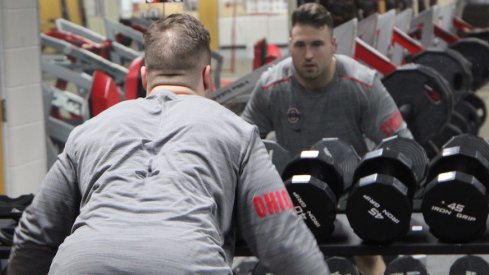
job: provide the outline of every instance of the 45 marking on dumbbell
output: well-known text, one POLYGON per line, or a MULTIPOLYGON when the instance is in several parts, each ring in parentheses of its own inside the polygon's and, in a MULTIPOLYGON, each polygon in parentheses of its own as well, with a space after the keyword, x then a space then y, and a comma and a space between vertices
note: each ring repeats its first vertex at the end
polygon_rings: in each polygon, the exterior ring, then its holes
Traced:
POLYGON ((383 211, 381 212, 376 208, 373 207, 367 212, 371 215, 376 219, 384 219, 384 215, 388 218, 393 222, 397 224, 399 223, 399 219, 398 219, 391 213, 385 209, 381 210, 383 211))
MULTIPOLYGON (((475 217, 464 214, 463 215, 463 211, 465 207, 465 205, 456 203, 451 203, 446 206, 448 208, 445 208, 433 205, 431 208, 431 210, 439 213, 448 215, 452 215, 453 211, 457 212, 456 213, 455 217, 461 219, 468 221, 474 221, 478 220, 475 217)), ((445 204, 444 200, 443 202, 442 200, 441 204, 445 204)))

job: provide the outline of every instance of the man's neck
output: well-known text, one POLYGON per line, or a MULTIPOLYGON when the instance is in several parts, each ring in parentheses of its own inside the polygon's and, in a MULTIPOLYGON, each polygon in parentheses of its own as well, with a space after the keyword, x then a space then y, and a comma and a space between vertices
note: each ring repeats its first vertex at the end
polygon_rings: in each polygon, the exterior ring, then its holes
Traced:
POLYGON ((149 94, 150 94, 157 90, 168 90, 176 94, 177 95, 198 95, 196 92, 191 89, 187 87, 182 86, 166 85, 159 85, 157 86, 156 86, 151 90, 149 94))

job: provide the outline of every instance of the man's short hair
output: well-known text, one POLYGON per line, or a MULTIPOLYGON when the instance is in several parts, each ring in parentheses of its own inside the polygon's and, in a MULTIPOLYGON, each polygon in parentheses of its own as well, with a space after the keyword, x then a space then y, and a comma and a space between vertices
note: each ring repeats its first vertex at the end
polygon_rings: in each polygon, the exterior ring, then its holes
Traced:
POLYGON ((161 19, 153 23, 144 34, 145 52, 144 62, 148 71, 159 70, 166 72, 192 70, 201 64, 203 59, 210 65, 210 34, 200 22, 193 16, 186 14, 173 14, 163 19, 161 19))
POLYGON ((329 11, 325 7, 320 4, 316 3, 305 3, 294 10, 292 14, 292 27, 298 24, 308 25, 313 26, 317 28, 328 26, 332 31, 333 27, 333 20, 331 15, 329 11))

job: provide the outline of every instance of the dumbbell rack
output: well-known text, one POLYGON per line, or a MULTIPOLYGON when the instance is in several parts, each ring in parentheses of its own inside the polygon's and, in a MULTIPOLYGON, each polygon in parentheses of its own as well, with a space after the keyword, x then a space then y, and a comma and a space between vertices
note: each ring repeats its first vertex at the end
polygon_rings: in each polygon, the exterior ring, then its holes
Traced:
MULTIPOLYGON (((427 254, 439 255, 444 254, 489 254, 489 230, 476 240, 466 243, 447 243, 441 242, 429 232, 427 224, 424 221, 422 213, 416 210, 412 213, 410 230, 404 237, 392 243, 383 245, 371 244, 364 243, 353 231, 348 222, 346 215, 341 212, 336 215, 335 229, 329 238, 328 243, 320 243, 319 247, 325 255, 345 256, 356 255, 404 255, 427 254)), ((236 256, 250 256, 251 254, 247 247, 240 246, 236 248, 236 256)), ((414 200, 414 209, 419 209, 422 201, 414 200)))

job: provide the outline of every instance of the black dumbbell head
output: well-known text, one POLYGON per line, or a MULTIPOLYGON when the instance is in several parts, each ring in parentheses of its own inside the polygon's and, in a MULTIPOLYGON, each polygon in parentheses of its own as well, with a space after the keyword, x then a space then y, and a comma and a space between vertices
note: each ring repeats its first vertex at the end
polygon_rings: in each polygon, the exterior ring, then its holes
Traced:
POLYGON ((343 176, 340 169, 337 166, 333 158, 324 154, 324 152, 316 150, 306 150, 308 151, 303 151, 295 158, 287 164, 282 174, 282 178, 284 181, 295 175, 310 175, 328 184, 331 189, 334 193, 337 199, 340 197, 344 190, 343 176))
POLYGON ((470 145, 461 145, 452 147, 444 148, 439 156, 434 159, 430 168, 427 179, 430 181, 441 173, 453 171, 459 171, 473 176, 476 178, 487 188, 489 187, 489 163, 486 158, 482 155, 480 151, 470 145))
POLYGON ((280 175, 281 174, 286 165, 290 160, 291 158, 291 154, 285 149, 276 142, 271 140, 263 140, 263 142, 268 152, 272 162, 275 166, 280 175))
POLYGON ((385 243, 390 242, 402 235, 408 232, 411 216, 412 203, 408 196, 408 188, 393 176, 378 174, 373 174, 362 178, 354 185, 348 198, 346 209, 346 214, 350 225, 356 234, 365 241, 376 243, 385 243))
POLYGON ((383 140, 376 148, 383 148, 396 151, 401 153, 411 161, 414 174, 416 178, 417 183, 421 183, 425 176, 428 170, 428 166, 429 162, 427 155, 423 147, 420 145, 413 139, 396 136, 392 136, 383 140))
POLYGON ((328 265, 330 273, 333 274, 342 274, 359 275, 358 269, 356 267, 352 261, 346 258, 342 257, 330 257, 326 259, 326 264, 328 265))
POLYGON ((392 275, 409 274, 424 275, 428 275, 427 270, 423 263, 417 259, 416 259, 411 256, 402 256, 393 260, 386 268, 385 275, 392 275))
POLYGON ((458 171, 440 173, 439 175, 429 182, 425 190, 423 200, 421 207, 424 219, 428 225, 432 234, 442 241, 449 242, 463 242, 472 240, 485 231, 486 221, 489 209, 488 208, 486 189, 474 176, 458 171))
POLYGON ((489 274, 489 264, 482 258, 478 256, 471 255, 467 255, 460 258, 455 261, 450 268, 449 275, 476 275, 489 274))
POLYGON ((336 205, 337 201, 335 195, 328 185, 322 181, 310 175, 296 175, 285 181, 285 185, 297 212, 298 215, 303 218, 307 225, 318 241, 325 241, 334 229, 334 222, 336 215, 336 205))
POLYGON ((374 174, 380 174, 389 175, 396 178, 408 188, 408 197, 412 198, 417 186, 415 176, 413 172, 413 166, 412 161, 403 154, 399 152, 383 148, 379 148, 369 152, 363 157, 355 171, 353 179, 354 183, 363 177, 374 174))
POLYGON ((455 125, 448 123, 443 127, 442 131, 435 136, 433 137, 431 141, 440 148, 453 137, 456 136, 463 134, 462 130, 455 125))
POLYGON ((485 139, 481 137, 469 134, 465 134, 459 135, 453 137, 445 144, 444 144, 443 148, 453 147, 457 146, 470 149, 473 151, 479 151, 483 157, 487 160, 489 160, 489 142, 485 139))
POLYGON ((334 161, 339 169, 341 169, 343 176, 343 180, 345 185, 345 189, 349 187, 352 183, 353 174, 356 167, 360 158, 352 145, 338 138, 323 138, 312 146, 310 150, 316 150, 320 151, 334 159, 334 161))
POLYGON ((433 159, 440 154, 441 150, 432 140, 429 141, 423 144, 422 145, 427 155, 428 159, 432 160, 433 159))

